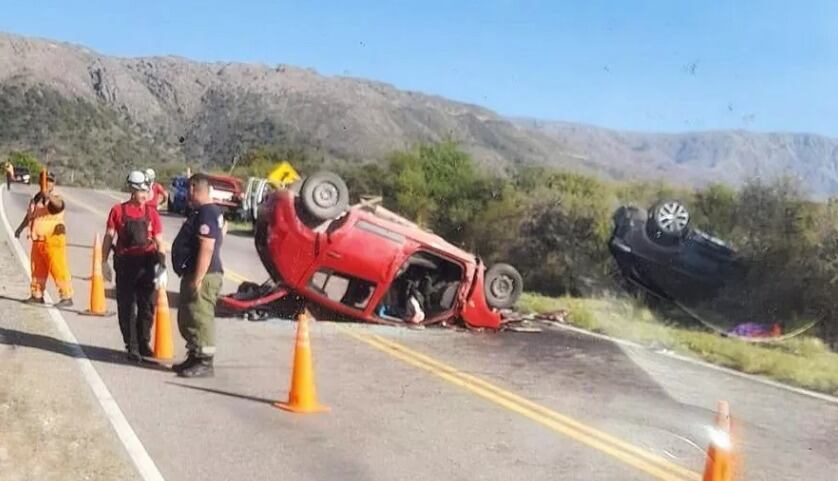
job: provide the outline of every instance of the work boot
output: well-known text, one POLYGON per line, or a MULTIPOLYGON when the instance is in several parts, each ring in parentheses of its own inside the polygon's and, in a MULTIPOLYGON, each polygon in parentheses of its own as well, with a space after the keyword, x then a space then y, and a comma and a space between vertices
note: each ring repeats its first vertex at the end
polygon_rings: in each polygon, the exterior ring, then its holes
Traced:
POLYGON ((57 303, 53 307, 60 308, 65 308, 72 307, 73 305, 73 301, 70 297, 66 299, 62 299, 57 303))
POLYGON ((179 363, 172 365, 172 369, 175 373, 179 373, 195 364, 199 359, 191 352, 189 352, 186 359, 179 363))
POLYGON ((143 361, 142 357, 138 349, 136 348, 126 348, 126 353, 129 360, 133 362, 140 363, 143 361))
POLYGON ((142 344, 139 349, 139 352, 142 357, 154 357, 154 355, 153 351, 149 346, 148 344, 142 344))
POLYGON ((32 296, 27 299, 23 302, 30 304, 45 304, 44 298, 42 297, 38 297, 32 296))
POLYGON ((206 377, 210 377, 214 376, 213 359, 211 358, 196 358, 195 363, 177 373, 179 377, 189 378, 206 377))

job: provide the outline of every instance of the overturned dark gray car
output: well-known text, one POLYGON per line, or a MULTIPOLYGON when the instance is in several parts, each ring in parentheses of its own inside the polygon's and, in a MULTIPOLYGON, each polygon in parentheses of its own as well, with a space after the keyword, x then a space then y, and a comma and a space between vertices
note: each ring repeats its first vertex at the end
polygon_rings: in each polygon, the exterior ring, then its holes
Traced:
POLYGON ((745 275, 744 265, 735 251, 723 241, 692 227, 690 223, 690 213, 682 203, 674 200, 661 201, 647 211, 636 207, 624 206, 617 209, 613 216, 614 227, 609 243, 609 249, 616 262, 623 277, 630 285, 654 296, 686 305, 691 305, 715 298, 725 286, 737 284, 745 275))

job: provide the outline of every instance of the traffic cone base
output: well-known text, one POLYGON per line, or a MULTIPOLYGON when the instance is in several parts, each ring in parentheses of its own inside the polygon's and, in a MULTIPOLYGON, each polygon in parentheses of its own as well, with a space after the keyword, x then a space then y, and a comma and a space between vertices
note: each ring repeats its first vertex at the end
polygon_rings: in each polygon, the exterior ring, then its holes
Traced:
POLYGON ((274 406, 287 411, 296 413, 301 414, 308 414, 324 412, 329 412, 330 408, 322 405, 310 406, 304 408, 290 403, 280 402, 276 402, 274 406))
POLYGON ((329 408, 318 403, 314 379, 314 375, 309 333, 308 328, 308 315, 304 312, 297 319, 297 328, 291 386, 287 402, 278 402, 273 405, 279 408, 291 412, 303 414, 326 412, 329 408))
POLYGON ((154 329, 154 347, 153 351, 155 359, 164 360, 171 360, 174 356, 174 347, 172 335, 171 319, 167 292, 165 288, 159 288, 157 292, 154 329))
POLYGON ((89 310, 79 311, 75 311, 77 312, 81 315, 88 317, 111 317, 115 316, 116 313, 112 311, 107 311, 103 313, 100 313, 92 312, 88 309, 89 310))

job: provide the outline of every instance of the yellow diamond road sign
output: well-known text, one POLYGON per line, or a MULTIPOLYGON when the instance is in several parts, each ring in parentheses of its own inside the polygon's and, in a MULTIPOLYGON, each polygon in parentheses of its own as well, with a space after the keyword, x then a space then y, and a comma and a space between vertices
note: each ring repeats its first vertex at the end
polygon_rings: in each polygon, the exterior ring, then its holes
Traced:
POLYGON ((299 179, 300 177, 296 170, 291 165, 288 161, 284 161, 277 166, 268 176, 268 180, 276 184, 285 185, 292 183, 299 179))

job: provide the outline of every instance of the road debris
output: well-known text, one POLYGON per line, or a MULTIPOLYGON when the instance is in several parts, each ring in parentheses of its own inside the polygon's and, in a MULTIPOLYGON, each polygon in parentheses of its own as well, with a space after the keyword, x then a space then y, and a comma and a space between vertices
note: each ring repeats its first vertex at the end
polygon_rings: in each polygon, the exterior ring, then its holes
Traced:
POLYGON ((562 325, 566 324, 569 311, 562 309, 541 313, 523 313, 510 310, 505 310, 501 312, 503 320, 504 330, 516 332, 539 332, 543 331, 536 324, 548 325, 562 325))

